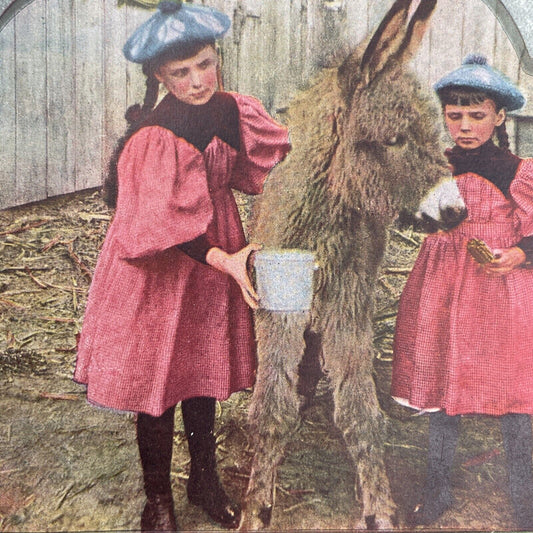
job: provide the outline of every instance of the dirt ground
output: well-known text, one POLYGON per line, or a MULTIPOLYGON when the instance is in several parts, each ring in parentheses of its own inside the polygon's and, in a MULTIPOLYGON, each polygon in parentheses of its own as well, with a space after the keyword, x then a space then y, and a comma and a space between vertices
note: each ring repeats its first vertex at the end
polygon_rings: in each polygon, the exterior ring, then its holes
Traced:
MULTIPOLYGON (((135 440, 134 417, 92 407, 85 402, 84 388, 71 380, 75 359, 75 337, 80 328, 86 295, 100 245, 111 216, 94 190, 0 212, 0 532, 137 530, 144 499, 135 440)), ((272 531, 349 529, 355 518, 354 470, 330 418, 330 396, 325 381, 295 434, 278 475, 272 531)), ((424 474, 427 419, 394 404, 388 394, 390 374, 390 350, 397 300, 422 236, 408 231, 391 230, 391 242, 379 288, 379 304, 376 319, 376 380, 382 405, 388 416, 387 463, 393 491, 402 518, 415 504, 424 474)), ((504 456, 498 420, 490 417, 464 417, 453 477, 456 505, 441 518, 434 528, 458 531, 515 531, 508 498, 504 456)), ((246 413, 251 391, 245 391, 220 404, 217 416, 220 474, 229 492, 240 501, 246 486, 251 456, 246 437, 246 413)), ((183 531, 217 530, 216 525, 201 511, 188 503, 184 492, 189 463, 181 420, 177 420, 172 476, 179 524, 183 531)))

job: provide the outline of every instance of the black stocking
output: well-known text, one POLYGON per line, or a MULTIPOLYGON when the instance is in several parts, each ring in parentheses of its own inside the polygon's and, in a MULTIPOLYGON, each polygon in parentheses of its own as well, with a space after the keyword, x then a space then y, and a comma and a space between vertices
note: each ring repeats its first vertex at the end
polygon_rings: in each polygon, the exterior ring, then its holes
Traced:
POLYGON ((203 508, 213 520, 229 528, 235 528, 239 525, 240 517, 240 508, 230 500, 219 481, 216 466, 216 443, 213 431, 214 426, 216 399, 207 397, 198 397, 182 401, 182 410, 185 430, 188 442, 191 459, 191 464, 189 478, 187 485, 187 494, 190 502, 203 508))
POLYGON ((452 504, 451 487, 450 479, 456 445, 458 440, 460 417, 448 415, 442 411, 430 413, 427 473, 422 502, 415 510, 411 520, 417 525, 429 525, 436 521, 452 504))
POLYGON ((170 475, 173 441, 175 407, 171 407, 158 418, 144 413, 139 413, 137 419, 137 438, 144 479, 145 491, 148 499, 158 494, 171 493, 170 475))
POLYGON ((510 493, 518 525, 522 528, 529 529, 533 528, 533 479, 532 464, 533 442, 531 419, 528 414, 508 414, 501 417, 501 426, 504 446, 506 454, 510 493))
POLYGON ((197 397, 182 401, 181 406, 185 431, 189 444, 191 439, 195 441, 207 436, 213 436, 215 415, 216 399, 207 397, 197 397))

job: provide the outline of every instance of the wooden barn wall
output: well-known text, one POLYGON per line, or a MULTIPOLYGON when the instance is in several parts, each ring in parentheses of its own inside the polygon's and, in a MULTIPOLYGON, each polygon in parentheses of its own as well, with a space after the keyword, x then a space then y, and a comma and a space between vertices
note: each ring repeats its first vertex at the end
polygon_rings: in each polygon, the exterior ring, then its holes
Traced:
MULTIPOLYGON (((144 80, 139 66, 127 63, 120 50, 127 37, 137 25, 151 15, 141 8, 117 7, 117 0, 35 0, 17 14, 0 32, 0 131, 2 162, 0 166, 0 209, 100 185, 112 147, 126 126, 123 115, 127 106, 140 100, 144 92, 144 80)), ((286 106, 297 89, 305 86, 318 70, 362 40, 379 22, 393 1, 353 0, 212 0, 208 3, 233 16, 233 26, 222 46, 225 88, 256 95, 273 114, 286 106)), ((422 48, 412 65, 427 88, 445 72, 456 67, 467 52, 485 53, 491 63, 516 81, 533 102, 533 85, 530 77, 522 72, 512 46, 490 10, 481 0, 440 0, 422 48)), ((520 153, 533 154, 532 113, 526 113, 517 121, 521 127, 514 133, 520 153)))

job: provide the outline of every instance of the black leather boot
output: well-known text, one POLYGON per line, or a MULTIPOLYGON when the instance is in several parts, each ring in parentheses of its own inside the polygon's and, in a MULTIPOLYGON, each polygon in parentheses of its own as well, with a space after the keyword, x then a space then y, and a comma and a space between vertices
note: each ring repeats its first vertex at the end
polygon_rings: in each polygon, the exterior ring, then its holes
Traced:
POLYGON ((178 531, 177 525, 174 512, 174 504, 172 494, 157 494, 148 498, 141 516, 141 532, 164 531, 174 532, 178 531))
POLYGON ((141 516, 141 531, 169 531, 174 532, 178 531, 174 510, 174 505, 171 487, 170 476, 172 453, 175 408, 171 407, 161 417, 155 417, 139 412, 137 419, 137 438, 143 473, 144 485, 147 501, 141 516))
POLYGON ((533 468, 532 464, 533 440, 530 415, 524 414, 508 414, 501 417, 501 426, 504 446, 506 454, 510 496, 513 506, 516 524, 522 530, 533 531, 533 468))
POLYGON ((430 414, 427 475, 421 502, 416 506, 409 519, 412 526, 428 526, 435 522, 453 503, 450 478, 454 455, 459 433, 460 416, 449 416, 444 412, 440 411, 430 414))
POLYGON ((216 522, 227 528, 234 529, 239 526, 241 515, 241 510, 239 506, 230 500, 220 483, 216 469, 216 458, 215 454, 216 444, 213 432, 216 399, 200 397, 182 401, 182 408, 184 425, 189 447, 191 459, 189 478, 187 485, 187 493, 189 501, 193 504, 199 506, 216 522))

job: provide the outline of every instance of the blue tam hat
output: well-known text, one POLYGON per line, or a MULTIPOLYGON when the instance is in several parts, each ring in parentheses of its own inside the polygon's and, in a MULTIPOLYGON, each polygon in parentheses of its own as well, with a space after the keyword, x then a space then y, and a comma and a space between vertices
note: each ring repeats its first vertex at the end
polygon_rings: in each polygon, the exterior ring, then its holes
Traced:
POLYGON ((485 92, 492 98, 509 111, 517 110, 523 107, 525 103, 525 98, 517 88, 502 74, 488 65, 485 57, 480 55, 470 54, 465 57, 461 66, 443 77, 433 86, 438 94, 446 88, 469 88, 485 92))
POLYGON ((152 59, 171 48, 182 45, 186 46, 198 42, 210 42, 222 37, 230 27, 231 21, 226 15, 210 7, 179 2, 163 1, 158 6, 158 11, 134 31, 124 46, 123 52, 127 60, 138 63, 143 63, 152 59))

